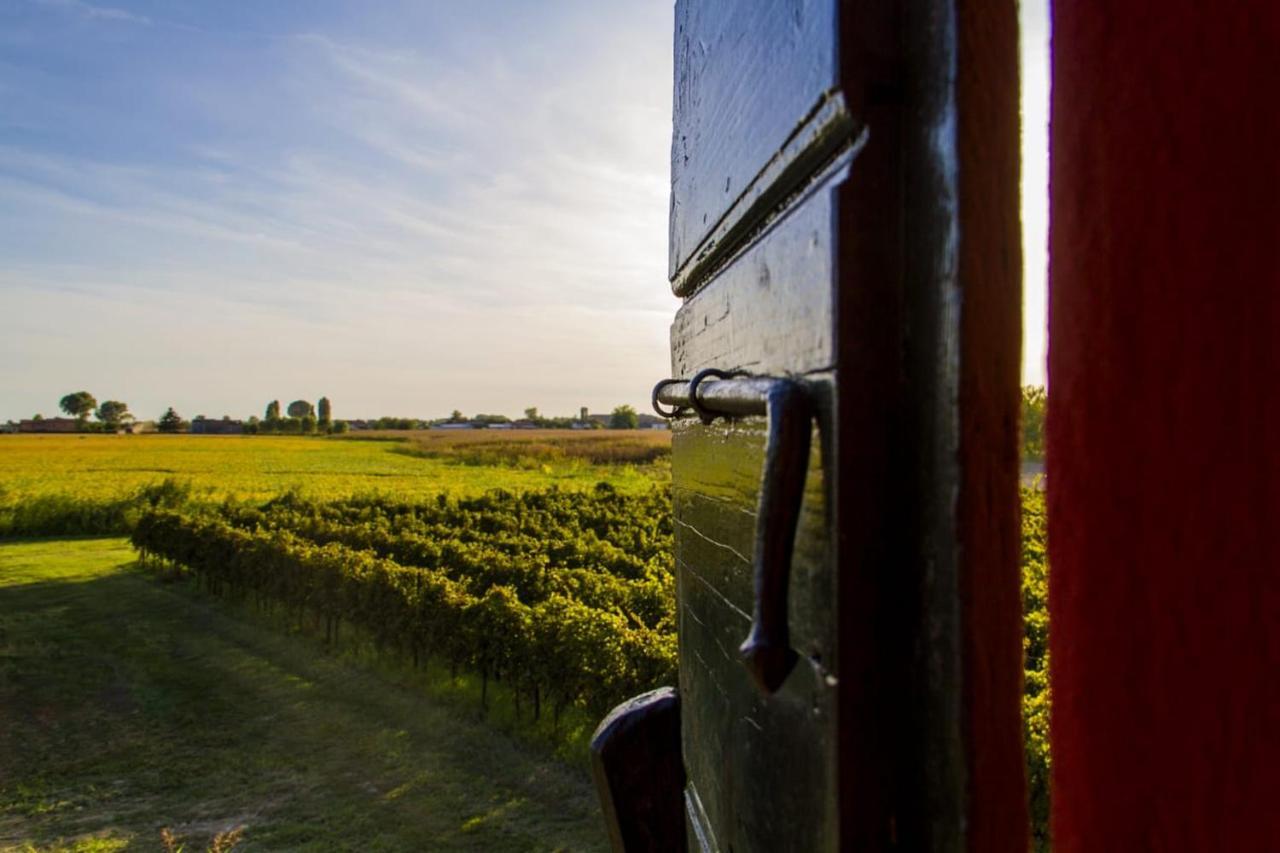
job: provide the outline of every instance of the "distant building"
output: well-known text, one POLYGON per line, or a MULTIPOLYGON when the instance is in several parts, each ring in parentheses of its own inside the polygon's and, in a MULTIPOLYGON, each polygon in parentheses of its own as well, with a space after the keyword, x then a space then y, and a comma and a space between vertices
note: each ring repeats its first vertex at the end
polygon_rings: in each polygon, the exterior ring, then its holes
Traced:
POLYGON ((653 429, 664 430, 670 428, 668 421, 654 415, 646 413, 640 413, 638 416, 638 428, 643 429, 653 429))
POLYGON ((433 425, 432 429, 458 430, 463 429, 475 429, 476 427, 473 423, 467 422, 461 422, 459 423, 451 422, 433 425))
POLYGON ((538 425, 533 420, 527 419, 520 419, 513 422, 512 426, 516 429, 537 429, 538 425))
POLYGON ((489 429, 503 430, 509 430, 514 428, 512 423, 506 422, 502 422, 489 424, 489 429))
POLYGON ((78 431, 80 421, 72 418, 54 417, 56 418, 30 419, 22 419, 18 425, 18 431, 26 433, 73 433, 78 431))
POLYGON ((198 416, 190 422, 190 434, 221 435, 241 434, 245 431, 243 421, 232 419, 226 416, 217 420, 198 416))

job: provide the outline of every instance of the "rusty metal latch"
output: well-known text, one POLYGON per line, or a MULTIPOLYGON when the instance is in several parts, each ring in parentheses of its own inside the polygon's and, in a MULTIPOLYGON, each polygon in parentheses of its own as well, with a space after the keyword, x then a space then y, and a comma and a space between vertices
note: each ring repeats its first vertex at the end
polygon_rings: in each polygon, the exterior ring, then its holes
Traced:
POLYGON ((719 417, 762 415, 768 420, 768 431, 757 513, 753 562, 754 600, 751 630, 738 651, 760 690, 767 695, 777 692, 799 659, 790 644, 788 617, 788 592, 792 557, 808 467, 813 407, 808 391, 801 382, 786 378, 752 376, 708 368, 687 381, 668 379, 656 384, 651 398, 656 411, 665 418, 677 417, 691 408, 707 425, 719 417), (664 411, 661 404, 673 407, 664 411))

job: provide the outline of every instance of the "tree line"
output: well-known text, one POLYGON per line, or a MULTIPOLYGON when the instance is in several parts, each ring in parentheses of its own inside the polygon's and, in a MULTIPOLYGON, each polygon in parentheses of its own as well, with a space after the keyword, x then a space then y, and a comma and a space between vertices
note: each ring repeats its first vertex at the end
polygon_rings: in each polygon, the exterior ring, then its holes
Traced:
MULTIPOLYGON (((115 400, 105 400, 100 404, 91 393, 82 390, 67 394, 60 399, 59 408, 68 415, 75 418, 86 431, 101 430, 114 430, 133 421, 134 417, 129 411, 127 403, 115 400), (97 419, 97 425, 88 422, 91 415, 97 419)), ((41 420, 42 416, 36 415, 34 420, 41 420)))
POLYGON ((1020 442, 1021 455, 1023 459, 1043 460, 1045 452, 1045 428, 1047 408, 1047 392, 1045 386, 1023 386, 1021 393, 1020 442))
MULTIPOLYGON (((614 408, 606 419, 588 414, 584 406, 579 416, 545 416, 535 407, 525 408, 523 422, 498 414, 479 414, 468 417, 455 408, 447 419, 426 420, 404 417, 383 417, 358 423, 361 428, 388 430, 410 430, 445 424, 465 424, 478 428, 520 423, 544 429, 591 428, 638 429, 640 415, 632 405, 621 405, 614 408)), ((280 400, 273 400, 266 406, 263 417, 252 416, 242 422, 234 421, 239 431, 248 434, 286 434, 305 435, 346 433, 350 428, 350 422, 333 419, 331 400, 322 396, 315 404, 303 399, 295 400, 282 410, 280 400)), ((90 392, 82 390, 64 395, 58 404, 61 410, 78 421, 78 430, 88 432, 113 432, 137 422, 126 402, 115 400, 98 401, 90 392)), ((201 414, 189 422, 171 406, 155 421, 157 432, 176 433, 189 431, 193 422, 210 421, 201 414)), ((40 422, 44 417, 38 414, 31 419, 40 422)), ((230 422, 231 418, 225 417, 221 421, 230 422)))
POLYGON ((251 417, 244 423, 244 432, 248 434, 344 434, 349 428, 347 421, 335 421, 332 416, 332 405, 329 398, 322 396, 314 406, 307 400, 299 399, 289 403, 282 416, 280 400, 272 400, 266 407, 263 418, 251 417))

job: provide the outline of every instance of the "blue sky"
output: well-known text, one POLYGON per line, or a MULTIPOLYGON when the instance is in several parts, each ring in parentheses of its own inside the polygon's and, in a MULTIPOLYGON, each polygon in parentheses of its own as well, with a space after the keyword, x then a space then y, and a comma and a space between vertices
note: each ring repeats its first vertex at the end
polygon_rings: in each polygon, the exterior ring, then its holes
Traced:
POLYGON ((140 417, 154 417, 170 404, 186 415, 255 414, 271 399, 332 397, 337 417, 519 411, 529 404, 554 413, 644 403, 649 386, 667 371, 667 329, 677 304, 666 283, 672 10, 669 2, 287 2, 0 0, 0 364, 0 418, 54 413, 61 394, 80 389, 127 402, 140 417))

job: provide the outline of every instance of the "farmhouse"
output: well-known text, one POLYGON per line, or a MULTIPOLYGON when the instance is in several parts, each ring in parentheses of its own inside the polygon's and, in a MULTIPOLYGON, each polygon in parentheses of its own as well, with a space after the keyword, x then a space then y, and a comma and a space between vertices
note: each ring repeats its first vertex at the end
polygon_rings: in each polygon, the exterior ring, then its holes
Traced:
POLYGON ((79 421, 72 418, 54 417, 56 418, 28 419, 22 419, 19 423, 17 431, 27 433, 72 433, 78 431, 79 421))
POLYGON ((210 419, 198 415, 190 424, 190 433, 195 434, 220 435, 242 434, 244 430, 243 422, 239 420, 234 420, 225 415, 221 420, 210 419))

